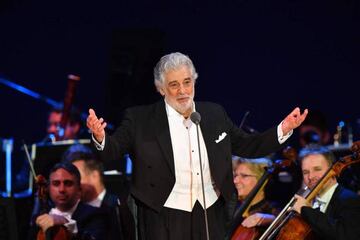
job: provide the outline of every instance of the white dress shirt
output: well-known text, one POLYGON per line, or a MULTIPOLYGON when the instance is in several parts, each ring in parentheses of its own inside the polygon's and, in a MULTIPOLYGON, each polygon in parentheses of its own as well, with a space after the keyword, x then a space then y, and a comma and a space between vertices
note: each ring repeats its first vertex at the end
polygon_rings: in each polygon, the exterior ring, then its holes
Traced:
POLYGON ((328 207, 330 201, 335 191, 337 186, 338 186, 338 183, 336 183, 328 189, 325 193, 320 196, 316 196, 313 202, 312 207, 313 208, 319 208, 320 206, 320 211, 324 213, 328 207))
MULTIPOLYGON (((192 123, 190 119, 186 119, 179 113, 169 105, 166 102, 166 110, 168 118, 171 141, 174 159, 175 173, 176 182, 169 196, 164 205, 166 207, 191 212, 197 200, 204 207, 202 192, 199 154, 198 147, 196 125, 192 123)), ((199 127, 199 134, 203 176, 204 182, 206 208, 210 207, 217 200, 218 196, 216 193, 211 176, 208 159, 207 151, 201 131, 200 125, 199 127)))
POLYGON ((64 224, 68 231, 74 234, 77 234, 78 231, 77 224, 76 220, 72 219, 72 216, 76 209, 78 205, 80 200, 74 205, 73 209, 72 207, 69 211, 64 212, 56 208, 52 208, 49 213, 49 215, 58 215, 64 217, 68 222, 64 224))
POLYGON ((104 197, 106 193, 106 189, 104 189, 95 199, 89 202, 87 202, 87 204, 92 206, 95 207, 100 207, 104 198, 104 197))

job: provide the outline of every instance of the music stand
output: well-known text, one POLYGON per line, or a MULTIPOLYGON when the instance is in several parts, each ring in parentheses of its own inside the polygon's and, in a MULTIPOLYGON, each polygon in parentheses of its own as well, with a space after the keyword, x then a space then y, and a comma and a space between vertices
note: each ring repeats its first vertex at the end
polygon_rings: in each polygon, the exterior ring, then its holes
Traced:
POLYGON ((34 167, 36 174, 40 174, 47 178, 51 169, 56 163, 60 162, 63 154, 71 145, 78 144, 82 144, 90 147, 90 139, 81 139, 77 140, 70 140, 60 141, 52 143, 39 144, 33 144, 31 147, 31 156, 34 161, 34 167))

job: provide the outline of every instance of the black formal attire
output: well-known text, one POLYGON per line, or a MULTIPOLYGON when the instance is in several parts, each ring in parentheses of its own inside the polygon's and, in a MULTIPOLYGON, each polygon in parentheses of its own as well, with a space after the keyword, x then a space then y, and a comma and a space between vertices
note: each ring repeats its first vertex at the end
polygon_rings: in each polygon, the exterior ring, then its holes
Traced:
POLYGON ((108 219, 109 228, 108 240, 135 240, 135 226, 134 219, 125 201, 121 202, 117 196, 106 191, 105 195, 101 203, 100 207, 105 209, 109 213, 110 217, 108 219))
MULTIPOLYGON (((173 154, 168 119, 164 100, 151 105, 134 107, 126 110, 123 121, 112 136, 106 135, 104 149, 99 153, 102 160, 109 161, 119 159, 124 153, 129 153, 133 162, 133 172, 130 192, 135 198, 140 209, 139 214, 139 227, 156 225, 154 218, 157 213, 164 219, 170 219, 174 215, 179 215, 174 208, 168 212, 164 212, 164 205, 175 183, 175 174, 173 154)), ((224 209, 222 205, 235 193, 232 170, 232 154, 244 157, 260 157, 280 149, 277 134, 277 128, 275 127, 261 134, 249 135, 234 125, 220 105, 207 102, 196 102, 196 110, 201 116, 200 128, 206 145, 211 175, 214 183, 221 195, 216 203, 210 207, 216 211, 213 215, 215 221, 222 222, 223 214, 218 212, 224 209), (216 141, 222 133, 228 134, 220 142, 216 141)), ((162 239, 159 232, 148 228, 145 232, 146 239, 162 239), (158 236, 153 238, 149 238, 149 235, 158 236)), ((171 229, 172 222, 164 223, 164 228, 171 229)))
MULTIPOLYGON (((79 203, 71 218, 76 221, 76 224, 78 229, 78 233, 72 238, 75 240, 79 239, 84 240, 106 240, 107 233, 107 229, 106 222, 108 217, 107 213, 103 209, 90 206, 81 202, 79 203)), ((36 235, 39 230, 39 227, 35 225, 30 230, 29 239, 36 239, 36 235)))
POLYGON ((360 219, 360 196, 356 195, 354 192, 350 191, 339 185, 336 189, 329 203, 325 213, 320 212, 319 209, 314 209, 310 207, 302 207, 301 211, 301 215, 304 219, 311 227, 316 234, 320 239, 335 240, 356 240, 360 239, 360 229, 359 225, 360 219))

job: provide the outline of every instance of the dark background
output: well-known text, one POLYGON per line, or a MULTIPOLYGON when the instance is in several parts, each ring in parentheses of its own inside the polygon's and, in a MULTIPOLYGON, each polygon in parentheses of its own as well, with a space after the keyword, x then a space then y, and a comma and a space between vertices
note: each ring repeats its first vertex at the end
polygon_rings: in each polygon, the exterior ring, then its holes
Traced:
MULTIPOLYGON (((177 51, 183 52, 191 57, 199 74, 196 91, 196 99, 217 102, 223 105, 235 123, 239 124, 246 111, 250 112, 245 124, 262 131, 277 124, 296 106, 322 111, 327 118, 330 132, 334 133, 340 119, 353 128, 355 139, 360 137, 360 110, 358 106, 360 70, 360 0, 269 0, 175 1, 155 0, 151 1, 131 0, 86 1, 82 0, 47 1, 43 0, 0 0, 0 78, 7 79, 60 102, 64 99, 68 74, 78 74, 81 78, 76 94, 75 105, 85 113, 89 107, 95 108, 98 114, 116 126, 123 109, 127 106, 150 103, 160 98, 153 85, 152 69, 161 55, 177 51)), ((0 84, 0 138, 14 138, 15 144, 14 152, 18 151, 22 140, 29 144, 40 141, 45 135, 47 113, 52 106, 0 84)), ((18 228, 27 228, 28 218, 22 217, 18 228)), ((17 205, 32 205, 25 200, 17 199, 17 205)))
MULTIPOLYGON (((86 112, 89 107, 95 108, 99 114, 116 125, 119 111, 127 106, 152 102, 159 97, 153 86, 152 67, 162 54, 177 51, 190 55, 199 73, 196 91, 196 99, 218 102, 223 105, 235 122, 239 124, 245 112, 250 111, 247 124, 260 131, 279 123, 295 106, 321 110, 328 119, 330 131, 334 132, 339 121, 344 120, 353 126, 356 135, 359 131, 358 85, 360 74, 360 27, 359 0, 288 0, 268 1, 264 0, 220 1, 114 1, 93 2, 84 0, 53 2, 38 0, 2 0, 0 4, 0 76, 60 102, 64 99, 68 73, 79 74, 82 78, 77 89, 76 105, 86 112)), ((0 137, 36 142, 45 136, 46 114, 51 106, 0 84, 1 119, 0 137)))

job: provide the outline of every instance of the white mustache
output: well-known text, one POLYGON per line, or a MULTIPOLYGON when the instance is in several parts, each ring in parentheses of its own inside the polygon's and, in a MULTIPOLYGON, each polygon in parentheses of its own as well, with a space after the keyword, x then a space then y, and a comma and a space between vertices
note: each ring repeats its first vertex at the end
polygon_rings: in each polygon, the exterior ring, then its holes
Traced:
POLYGON ((180 95, 182 96, 178 96, 176 99, 178 100, 182 98, 190 98, 190 96, 188 95, 180 95))

